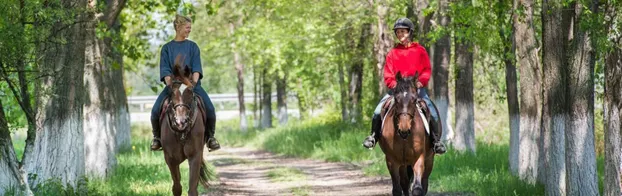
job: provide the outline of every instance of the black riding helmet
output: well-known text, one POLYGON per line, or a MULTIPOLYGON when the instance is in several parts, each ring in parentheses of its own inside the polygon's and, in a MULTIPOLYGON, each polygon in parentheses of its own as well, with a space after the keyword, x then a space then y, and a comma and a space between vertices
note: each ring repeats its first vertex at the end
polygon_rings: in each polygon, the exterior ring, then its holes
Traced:
POLYGON ((413 35, 414 30, 414 26, 413 22, 409 19, 404 17, 405 18, 399 18, 395 23, 393 27, 393 30, 396 35, 397 35, 397 29, 408 29, 409 31, 411 41, 412 40, 414 33, 413 35))

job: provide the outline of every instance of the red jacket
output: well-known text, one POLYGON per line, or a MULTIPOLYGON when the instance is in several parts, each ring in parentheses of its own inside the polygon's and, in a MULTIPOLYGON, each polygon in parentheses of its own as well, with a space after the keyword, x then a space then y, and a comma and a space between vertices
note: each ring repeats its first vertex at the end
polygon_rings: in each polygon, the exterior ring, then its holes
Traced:
POLYGON ((403 77, 407 77, 414 76, 417 71, 419 74, 418 80, 422 83, 423 86, 427 86, 429 80, 431 75, 431 67, 429 58, 425 48, 417 43, 411 43, 409 47, 399 44, 390 50, 386 57, 386 62, 384 68, 384 80, 386 85, 391 89, 395 88, 397 83, 395 77, 395 76, 399 71, 403 77))

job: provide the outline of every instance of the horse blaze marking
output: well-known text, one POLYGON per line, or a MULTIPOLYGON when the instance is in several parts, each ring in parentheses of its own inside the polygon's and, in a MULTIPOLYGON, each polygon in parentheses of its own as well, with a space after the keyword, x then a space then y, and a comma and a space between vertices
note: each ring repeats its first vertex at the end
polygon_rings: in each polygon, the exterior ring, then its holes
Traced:
POLYGON ((181 86, 179 88, 180 93, 183 93, 184 91, 187 87, 187 85, 183 84, 181 84, 181 86))

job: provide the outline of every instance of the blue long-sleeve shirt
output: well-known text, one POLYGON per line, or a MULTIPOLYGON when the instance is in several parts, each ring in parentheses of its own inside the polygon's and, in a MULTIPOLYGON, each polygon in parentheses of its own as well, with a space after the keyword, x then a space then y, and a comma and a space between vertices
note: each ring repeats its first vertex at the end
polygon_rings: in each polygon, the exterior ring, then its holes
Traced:
POLYGON ((165 76, 172 76, 172 69, 174 65, 175 58, 180 54, 185 57, 184 64, 190 66, 192 73, 199 72, 199 80, 197 81, 197 85, 200 85, 200 80, 203 78, 201 61, 200 54, 200 50, 197 44, 190 40, 178 41, 172 40, 164 45, 161 50, 160 61, 160 81, 165 82, 165 76))

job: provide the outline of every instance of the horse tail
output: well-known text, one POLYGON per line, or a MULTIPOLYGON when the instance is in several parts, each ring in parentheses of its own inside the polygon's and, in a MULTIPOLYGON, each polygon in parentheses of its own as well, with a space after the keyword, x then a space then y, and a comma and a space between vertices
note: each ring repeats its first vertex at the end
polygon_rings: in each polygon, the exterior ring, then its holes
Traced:
POLYGON ((213 169, 207 167, 207 166, 204 159, 202 157, 200 169, 199 181, 202 186, 207 189, 209 186, 210 185, 209 180, 215 178, 215 173, 214 175, 213 169))

